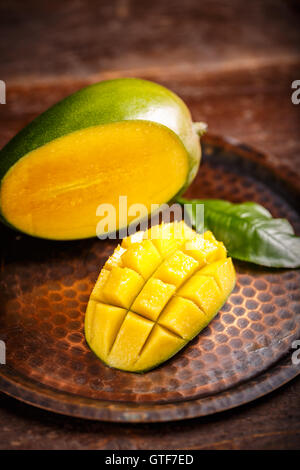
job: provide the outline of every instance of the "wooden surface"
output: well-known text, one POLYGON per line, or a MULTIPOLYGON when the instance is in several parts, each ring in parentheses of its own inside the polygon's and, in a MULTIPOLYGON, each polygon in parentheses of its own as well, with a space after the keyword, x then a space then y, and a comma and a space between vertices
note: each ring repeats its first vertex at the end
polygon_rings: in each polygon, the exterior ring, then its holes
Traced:
MULTIPOLYGON (((273 164, 293 173, 297 179, 300 175, 300 143, 299 139, 300 107, 291 103, 291 81, 300 78, 300 55, 299 8, 296 1, 255 1, 201 2, 197 0, 153 2, 121 0, 113 2, 80 1, 48 2, 3 0, 0 7, 0 79, 7 81, 7 105, 0 105, 0 142, 1 146, 32 118, 62 97, 86 84, 104 78, 119 76, 139 76, 155 80, 177 91, 191 108, 194 119, 207 121, 211 132, 226 135, 253 145, 268 153, 273 164)), ((242 449, 300 448, 300 378, 270 395, 240 408, 210 417, 171 424, 139 425, 119 425, 88 422, 56 415, 32 408, 2 395, 0 399, 0 448, 35 449, 57 448, 142 449, 242 449)))

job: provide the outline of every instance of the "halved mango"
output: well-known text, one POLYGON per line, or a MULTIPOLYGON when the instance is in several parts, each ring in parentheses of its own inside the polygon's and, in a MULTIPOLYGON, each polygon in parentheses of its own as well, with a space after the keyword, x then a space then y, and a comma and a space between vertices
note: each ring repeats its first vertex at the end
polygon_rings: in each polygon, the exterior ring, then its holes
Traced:
POLYGON ((235 284, 235 272, 231 259, 224 256, 224 247, 210 232, 200 235, 188 228, 179 237, 175 237, 176 229, 184 224, 176 222, 169 224, 163 224, 135 237, 127 237, 115 251, 100 273, 87 308, 85 324, 86 339, 93 351, 109 366, 128 371, 141 372, 155 367, 172 356, 205 327, 212 319, 227 299, 235 284), (155 238, 149 239, 150 233, 155 238))
POLYGON ((119 196, 127 196, 127 206, 143 203, 147 214, 152 210, 151 205, 166 203, 187 187, 196 175, 200 160, 199 125, 192 123, 189 111, 180 98, 169 90, 155 83, 138 79, 124 78, 101 82, 87 87, 64 99, 38 117, 9 142, 0 152, 0 220, 21 231, 34 236, 52 239, 74 239, 98 236, 124 228, 139 215, 128 214, 127 220, 123 218, 124 210, 119 207, 119 196), (100 204, 110 204, 116 209, 108 228, 103 220, 105 214, 96 212, 100 204))
MULTIPOLYGON (((59 138, 27 154, 12 167, 3 180, 1 187, 1 208, 3 215, 12 225, 29 234, 47 238, 63 239, 80 238, 96 235, 97 226, 104 214, 97 215, 97 207, 102 204, 111 204, 116 211, 108 222, 113 230, 124 226, 119 210, 119 195, 127 195, 127 207, 137 203, 144 204, 149 213, 153 203, 161 204, 171 199, 184 184, 188 174, 189 165, 187 152, 177 136, 164 126, 145 121, 126 121, 87 128, 59 138)), ((128 216, 127 224, 135 218, 128 216)))

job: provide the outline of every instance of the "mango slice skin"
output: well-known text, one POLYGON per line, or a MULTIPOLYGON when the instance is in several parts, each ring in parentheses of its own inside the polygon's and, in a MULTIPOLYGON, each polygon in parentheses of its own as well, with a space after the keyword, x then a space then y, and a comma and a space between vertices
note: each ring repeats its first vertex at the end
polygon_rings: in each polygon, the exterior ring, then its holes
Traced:
MULTIPOLYGON (((200 163, 201 152, 197 127, 192 122, 189 110, 178 96, 163 86, 146 80, 130 78, 102 81, 82 89, 61 101, 39 116, 15 136, 0 152, 0 220, 15 229, 36 237, 59 240, 88 238, 96 235, 95 211, 100 203, 107 202, 115 205, 118 195, 128 195, 129 204, 144 203, 150 213, 150 203, 165 203, 184 191, 195 177, 200 163), (155 158, 160 162, 157 152, 143 157, 139 145, 134 144, 129 148, 126 141, 120 144, 121 150, 129 149, 117 162, 111 160, 111 167, 107 164, 111 159, 105 157, 105 149, 114 157, 120 153, 117 147, 106 149, 107 141, 119 142, 113 133, 108 140, 97 135, 103 128, 124 123, 138 123, 132 134, 138 135, 139 123, 147 123, 158 129, 164 128, 166 132, 160 146, 161 154, 168 155, 171 133, 177 140, 177 158, 171 150, 165 167, 177 169, 174 175, 162 172, 162 177, 154 194, 150 190, 145 202, 142 197, 145 187, 141 189, 138 184, 141 179, 137 171, 139 167, 142 175, 148 174, 148 186, 153 188, 160 172, 153 174, 153 168, 159 168, 155 158), (107 188, 107 181, 114 180, 111 176, 124 173, 121 188, 116 177, 115 185, 107 188), (129 173, 135 171, 135 184, 129 173), (135 155, 134 161, 130 167, 131 155, 135 155), (153 161, 152 169, 146 163, 153 161), (129 192, 131 186, 137 191, 129 192), (89 139, 92 132, 95 138, 89 139), (164 184, 167 177, 169 184, 164 184), (165 191, 171 184, 170 191, 165 191)), ((144 132, 144 149, 150 150, 153 142, 159 142, 156 136, 147 136, 144 132)), ((117 229, 127 226, 117 220, 117 229)))
POLYGON ((168 224, 162 224, 145 232, 139 232, 133 236, 125 238, 105 264, 101 271, 88 303, 85 320, 85 334, 87 342, 96 355, 108 366, 125 371, 141 373, 153 369, 174 355, 199 333, 214 317, 225 302, 235 286, 236 276, 232 260, 226 256, 224 245, 216 240, 211 232, 200 235, 193 231, 181 221, 168 224), (175 237, 175 227, 184 228, 180 235, 175 237), (164 237, 167 229, 170 230, 168 238, 164 237))

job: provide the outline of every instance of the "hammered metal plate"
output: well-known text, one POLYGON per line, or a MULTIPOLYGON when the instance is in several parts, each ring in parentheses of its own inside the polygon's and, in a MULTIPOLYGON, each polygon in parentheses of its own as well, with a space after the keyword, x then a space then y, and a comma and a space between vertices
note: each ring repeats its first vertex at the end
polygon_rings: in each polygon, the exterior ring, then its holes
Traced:
MULTIPOLYGON (((235 261, 238 278, 236 288, 223 308, 207 328, 176 356, 158 368, 143 375, 132 374, 111 369, 101 363, 89 349, 84 339, 83 326, 84 314, 89 296, 100 269, 117 244, 113 241, 88 240, 67 242, 44 241, 18 234, 1 225, 0 338, 6 342, 7 364, 0 366, 0 390, 26 402, 53 411, 86 418, 119 421, 167 421, 209 414, 245 403, 273 390, 297 375, 300 368, 291 362, 292 342, 300 337, 300 272, 296 270, 273 270, 235 261)), ((287 175, 285 180, 271 168, 263 155, 245 146, 232 144, 220 138, 207 136, 203 144, 203 162, 197 178, 187 193, 188 197, 224 198, 236 202, 251 200, 261 203, 277 217, 287 217, 299 235, 300 231, 300 215, 296 212, 297 184, 287 175)))

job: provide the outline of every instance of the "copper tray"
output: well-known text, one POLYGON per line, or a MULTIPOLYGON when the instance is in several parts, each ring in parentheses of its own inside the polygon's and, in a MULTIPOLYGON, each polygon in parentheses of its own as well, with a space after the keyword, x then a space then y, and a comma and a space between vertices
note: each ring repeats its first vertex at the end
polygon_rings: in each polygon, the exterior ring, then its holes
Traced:
MULTIPOLYGON (((97 239, 69 242, 55 242, 40 240, 18 234, 1 225, 0 338, 6 342, 7 364, 0 366, 0 390, 27 403, 56 412, 84 418, 113 421, 148 422, 176 420, 205 415, 237 406, 255 399, 277 388, 299 374, 300 367, 291 363, 292 342, 300 336, 300 272, 295 270, 272 270, 235 261, 238 276, 237 286, 225 306, 209 326, 183 350, 172 359, 153 371, 139 375, 114 370, 103 365, 87 347, 83 333, 83 318, 89 295, 100 268, 117 243, 113 241, 101 241, 97 239)), ((293 175, 281 176, 269 165, 265 156, 247 147, 207 135, 203 144, 204 155, 201 171, 186 196, 224 198, 234 202, 252 200, 263 204, 276 216, 287 217, 299 234, 300 218, 295 206, 299 195, 293 175)))

